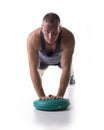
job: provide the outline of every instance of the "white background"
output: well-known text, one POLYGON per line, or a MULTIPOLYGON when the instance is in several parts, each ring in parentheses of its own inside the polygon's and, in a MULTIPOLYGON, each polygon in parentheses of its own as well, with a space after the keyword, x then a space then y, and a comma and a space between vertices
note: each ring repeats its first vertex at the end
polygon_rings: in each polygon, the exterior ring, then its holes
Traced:
MULTIPOLYGON (((103 78, 104 76, 104 64, 103 60, 104 51, 103 46, 104 42, 103 38, 104 30, 103 0, 59 0, 61 1, 55 0, 16 0, 1 0, 0 3, 0 129, 4 130, 9 129, 14 130, 20 129, 31 130, 35 129, 44 130, 53 130, 60 129, 65 130, 69 129, 72 130, 81 129, 79 130, 97 129, 104 130, 104 88, 103 78), (32 85, 29 73, 29 69, 28 64, 26 43, 27 37, 29 33, 38 27, 40 27, 43 16, 49 12, 53 12, 58 13, 61 19, 61 24, 65 27, 72 31, 75 36, 76 41, 75 52, 73 58, 73 64, 75 73, 76 83, 75 87, 70 87, 70 98, 72 102, 71 107, 69 111, 53 113, 48 112, 43 112, 34 110, 32 103, 37 97, 32 85)), ((61 70, 56 67, 50 67, 46 72, 43 77, 43 82, 47 95, 50 91, 53 93, 57 91, 61 70)))

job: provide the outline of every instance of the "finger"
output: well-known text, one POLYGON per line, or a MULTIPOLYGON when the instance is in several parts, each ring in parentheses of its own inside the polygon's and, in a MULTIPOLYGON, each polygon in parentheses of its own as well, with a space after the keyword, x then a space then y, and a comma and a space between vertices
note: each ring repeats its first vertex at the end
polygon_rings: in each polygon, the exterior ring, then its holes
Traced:
POLYGON ((56 99, 64 98, 62 96, 56 96, 56 99))
POLYGON ((46 97, 40 97, 40 100, 47 100, 49 98, 45 96, 46 97))

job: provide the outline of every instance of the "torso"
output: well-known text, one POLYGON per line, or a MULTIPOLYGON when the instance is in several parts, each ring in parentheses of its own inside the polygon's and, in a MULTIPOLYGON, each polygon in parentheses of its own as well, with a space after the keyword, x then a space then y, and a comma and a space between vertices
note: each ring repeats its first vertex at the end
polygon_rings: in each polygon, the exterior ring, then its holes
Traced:
POLYGON ((33 31, 29 36, 30 45, 33 51, 35 51, 35 54, 39 54, 39 59, 41 54, 42 59, 46 58, 45 59, 45 61, 51 65, 52 64, 56 64, 60 62, 60 59, 64 64, 65 66, 67 61, 68 63, 69 61, 69 57, 71 56, 74 49, 74 37, 72 33, 68 30, 67 29, 62 27, 61 30, 61 38, 60 45, 58 49, 57 54, 56 52, 57 44, 55 43, 51 45, 51 46, 46 43, 45 44, 46 50, 44 51, 43 49, 43 52, 41 53, 40 53, 42 50, 42 46, 40 36, 41 28, 39 28, 33 31), (46 54, 50 52, 54 53, 52 55, 48 55, 46 54), (65 54, 65 58, 61 58, 64 57, 65 54), (44 52, 44 55, 43 53, 44 52))
POLYGON ((46 43, 46 50, 47 54, 49 52, 54 52, 56 47, 56 46, 55 42, 53 45, 50 45, 46 43))
POLYGON ((56 43, 51 45, 47 44, 44 38, 44 36, 42 32, 40 32, 41 47, 41 51, 40 49, 39 54, 40 61, 46 64, 52 65, 57 64, 60 62, 61 56, 60 44, 61 40, 61 32, 59 35, 56 41, 56 43))
MULTIPOLYGON (((69 42, 70 43, 67 42, 68 40, 71 41, 70 40, 73 35, 70 31, 65 28, 62 27, 61 30, 61 37, 60 46, 60 50, 64 50, 62 49, 68 46, 67 45, 66 42, 69 44, 71 43, 69 42)), ((34 47, 38 49, 38 51, 42 50, 42 46, 40 36, 41 28, 39 28, 37 29, 30 34, 30 36, 31 34, 34 40, 34 47)), ((46 50, 47 53, 52 52, 54 52, 56 48, 56 43, 54 43, 51 45, 49 45, 49 44, 45 42, 45 46, 46 50)), ((72 46, 71 44, 70 46, 72 46)))

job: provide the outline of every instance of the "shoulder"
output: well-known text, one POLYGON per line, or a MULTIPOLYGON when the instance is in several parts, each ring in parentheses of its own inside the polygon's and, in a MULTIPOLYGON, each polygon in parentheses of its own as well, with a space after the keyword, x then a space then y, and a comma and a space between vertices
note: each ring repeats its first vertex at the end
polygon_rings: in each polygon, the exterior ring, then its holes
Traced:
POLYGON ((40 34, 41 28, 39 28, 31 32, 28 36, 27 41, 27 45, 34 48, 34 47, 39 48, 40 44, 40 34))
POLYGON ((75 39, 74 38, 74 36, 72 32, 66 28, 62 27, 61 28, 61 34, 62 32, 61 36, 62 34, 62 39, 65 40, 75 39))
POLYGON ((73 33, 69 30, 63 27, 61 29, 61 47, 65 49, 65 48, 69 49, 67 48, 74 48, 75 43, 75 39, 73 33))
POLYGON ((28 36, 27 40, 30 41, 36 41, 40 39, 40 32, 41 28, 39 28, 31 32, 28 36))

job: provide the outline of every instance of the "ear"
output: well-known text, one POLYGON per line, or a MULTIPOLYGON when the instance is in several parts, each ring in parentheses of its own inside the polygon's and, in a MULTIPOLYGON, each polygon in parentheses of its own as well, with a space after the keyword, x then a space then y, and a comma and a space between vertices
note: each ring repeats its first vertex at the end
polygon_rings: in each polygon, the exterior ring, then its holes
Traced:
POLYGON ((58 29, 59 27, 59 33, 61 31, 61 27, 63 26, 59 25, 58 29))
POLYGON ((41 24, 41 31, 43 28, 43 24, 41 24))
POLYGON ((59 25, 59 26, 60 31, 62 26, 60 25, 59 25))
POLYGON ((41 27, 43 27, 43 24, 41 24, 41 27))

